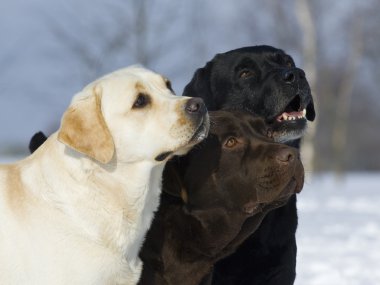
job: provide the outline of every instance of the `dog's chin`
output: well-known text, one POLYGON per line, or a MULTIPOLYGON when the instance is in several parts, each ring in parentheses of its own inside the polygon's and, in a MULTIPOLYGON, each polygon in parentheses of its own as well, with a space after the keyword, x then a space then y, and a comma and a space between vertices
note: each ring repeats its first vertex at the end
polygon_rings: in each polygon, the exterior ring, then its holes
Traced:
POLYGON ((292 177, 289 182, 283 189, 279 195, 278 200, 285 200, 289 198, 294 194, 301 192, 303 185, 303 178, 299 177, 292 177))
POLYGON ((198 143, 202 141, 208 136, 210 125, 210 120, 208 115, 204 117, 195 131, 188 144, 191 146, 193 146, 198 143))
POLYGON ((268 123, 269 129, 268 127, 267 136, 272 139, 276 142, 283 143, 301 138, 304 134, 306 130, 307 126, 307 120, 304 118, 299 118, 301 119, 279 121, 275 121, 271 123, 268 123))
POLYGON ((207 119, 203 120, 203 122, 202 123, 194 133, 194 134, 192 137, 189 142, 190 145, 194 145, 201 142, 202 141, 206 138, 207 138, 209 130, 210 130, 210 121, 207 116, 207 119))
POLYGON ((301 191, 302 187, 299 183, 297 179, 293 177, 290 181, 284 188, 279 195, 275 200, 271 202, 267 202, 262 204, 262 211, 265 212, 284 206, 288 201, 291 196, 301 191))
POLYGON ((164 152, 157 156, 155 160, 158 161, 162 161, 171 157, 174 155, 182 156, 188 153, 192 147, 204 140, 208 135, 210 126, 210 122, 209 117, 207 114, 202 120, 199 125, 196 129, 188 142, 178 147, 174 150, 172 151, 168 151, 164 152))

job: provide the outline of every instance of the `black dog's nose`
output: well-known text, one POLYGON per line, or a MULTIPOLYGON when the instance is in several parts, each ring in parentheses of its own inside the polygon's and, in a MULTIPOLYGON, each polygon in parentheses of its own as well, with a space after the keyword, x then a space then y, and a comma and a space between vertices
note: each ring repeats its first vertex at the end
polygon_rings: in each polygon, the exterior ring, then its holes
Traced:
POLYGON ((292 149, 287 147, 288 148, 283 148, 279 150, 278 151, 275 157, 277 161, 283 164, 288 164, 293 162, 294 161, 297 154, 296 155, 296 150, 292 149))
POLYGON ((206 108, 204 103, 202 99, 200 98, 192 98, 188 100, 185 105, 185 112, 191 115, 202 115, 206 113, 206 108))
POLYGON ((305 79, 305 74, 303 70, 298 68, 292 68, 290 69, 286 69, 282 71, 282 80, 286 83, 293 83, 299 80, 305 79))
POLYGON ((282 75, 282 79, 287 83, 293 83, 296 79, 296 74, 295 70, 291 69, 292 70, 285 70, 282 75))

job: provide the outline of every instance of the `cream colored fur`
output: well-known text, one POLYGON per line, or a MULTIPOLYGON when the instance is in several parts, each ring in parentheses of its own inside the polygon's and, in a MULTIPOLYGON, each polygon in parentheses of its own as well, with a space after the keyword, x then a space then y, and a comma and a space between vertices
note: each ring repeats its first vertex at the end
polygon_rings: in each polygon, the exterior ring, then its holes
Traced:
POLYGON ((62 120, 60 129, 54 134, 31 156, 15 164, 0 166, 0 284, 34 285, 137 284, 142 266, 138 253, 159 202, 161 177, 165 161, 157 162, 154 157, 164 152, 185 153, 196 141, 190 141, 197 127, 184 115, 184 105, 189 98, 174 96, 168 88, 162 76, 140 67, 130 67, 110 74, 90 84, 74 97, 62 120), (150 104, 143 108, 132 108, 139 93, 148 94, 151 98, 150 104))

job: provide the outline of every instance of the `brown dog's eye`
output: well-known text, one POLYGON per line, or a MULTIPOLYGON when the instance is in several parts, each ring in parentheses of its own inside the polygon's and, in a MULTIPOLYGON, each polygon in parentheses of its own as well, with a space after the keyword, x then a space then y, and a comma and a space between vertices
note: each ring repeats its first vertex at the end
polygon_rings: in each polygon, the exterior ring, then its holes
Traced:
POLYGON ((150 99, 148 95, 143 93, 139 93, 134 103, 132 108, 142 108, 149 104, 150 99))
POLYGON ((249 70, 242 70, 244 71, 240 72, 239 77, 242 78, 247 78, 253 76, 254 76, 254 72, 249 70))
POLYGON ((226 141, 224 145, 225 147, 230 148, 234 147, 238 142, 236 138, 232 137, 229 137, 226 141))

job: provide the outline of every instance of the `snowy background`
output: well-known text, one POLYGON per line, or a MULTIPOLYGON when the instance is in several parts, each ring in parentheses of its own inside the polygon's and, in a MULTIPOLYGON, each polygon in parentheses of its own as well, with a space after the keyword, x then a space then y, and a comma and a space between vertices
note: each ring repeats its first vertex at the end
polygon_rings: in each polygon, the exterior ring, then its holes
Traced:
MULTIPOLYGON (((347 173, 341 177, 327 173, 307 176, 303 190, 298 196, 298 207, 299 223, 297 233, 298 254, 297 261, 297 276, 295 285, 380 285, 380 173, 347 173)), ((11 162, 22 157, 0 157, 0 163, 11 162)))
MULTIPOLYGON (((305 69, 318 109, 314 133, 314 148, 317 154, 311 164, 316 173, 306 180, 303 192, 299 195, 298 262, 296 285, 380 285, 380 131, 380 104, 378 83, 380 79, 380 1, 331 0, 177 0, 0 0, 0 162, 9 162, 26 156, 29 139, 38 130, 50 133, 57 129, 61 115, 69 103, 72 96, 85 85, 103 74, 124 66, 140 63, 169 77, 179 95, 197 67, 201 67, 217 53, 248 45, 267 44, 282 48, 294 57, 297 65, 305 69)), ((309 174, 311 167, 306 167, 309 174)))
POLYGON ((340 177, 329 174, 316 175, 306 180, 303 190, 298 197, 299 226, 297 232, 298 250, 297 273, 296 285, 380 285, 380 173, 350 173, 340 177))
MULTIPOLYGON (((297 232, 298 255, 297 260, 297 276, 295 285, 380 285, 380 173, 347 173, 340 177, 326 173, 311 176, 306 179, 304 188, 298 196, 298 204, 299 224, 297 232)), ((5 160, 0 158, 0 163, 11 162, 20 157, 14 158, 9 157, 5 160)))

